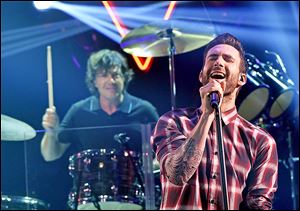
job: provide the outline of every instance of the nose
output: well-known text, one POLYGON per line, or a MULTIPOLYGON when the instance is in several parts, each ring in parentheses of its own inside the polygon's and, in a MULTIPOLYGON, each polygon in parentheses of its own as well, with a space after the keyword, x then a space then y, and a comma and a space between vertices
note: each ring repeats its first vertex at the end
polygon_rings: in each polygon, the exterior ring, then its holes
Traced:
POLYGON ((116 80, 116 79, 113 74, 108 74, 107 78, 108 76, 108 81, 112 82, 113 84, 116 80))
POLYGON ((215 60, 214 65, 214 67, 222 67, 223 68, 224 67, 223 60, 221 56, 220 56, 215 60))

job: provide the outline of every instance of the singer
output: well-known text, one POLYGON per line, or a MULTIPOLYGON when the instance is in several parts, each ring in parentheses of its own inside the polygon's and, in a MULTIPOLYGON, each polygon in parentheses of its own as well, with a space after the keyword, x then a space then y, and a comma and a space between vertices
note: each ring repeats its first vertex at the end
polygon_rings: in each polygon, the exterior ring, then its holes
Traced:
POLYGON ((235 103, 239 90, 247 81, 247 70, 243 47, 239 40, 228 32, 217 37, 207 45, 204 53, 202 70, 199 75, 199 79, 203 86, 199 90, 202 105, 198 108, 190 108, 176 109, 167 113, 160 117, 153 132, 151 139, 156 156, 160 164, 160 178, 162 185, 162 197, 160 209, 166 210, 170 209, 177 210, 220 210, 224 209, 222 202, 219 154, 217 145, 216 126, 214 115, 215 110, 213 107, 219 106, 221 111, 222 127, 224 142, 225 160, 227 176, 229 210, 246 209, 262 209, 267 210, 272 209, 272 201, 277 188, 278 166, 278 159, 276 143, 272 136, 262 129, 247 121, 238 114, 235 103))

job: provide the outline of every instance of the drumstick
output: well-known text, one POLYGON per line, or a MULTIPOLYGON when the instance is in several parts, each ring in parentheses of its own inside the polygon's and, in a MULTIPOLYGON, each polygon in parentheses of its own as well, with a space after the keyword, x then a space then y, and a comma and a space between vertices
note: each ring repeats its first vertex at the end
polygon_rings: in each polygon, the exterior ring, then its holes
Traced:
POLYGON ((52 71, 52 59, 51 50, 51 46, 47 46, 47 65, 48 79, 47 84, 48 82, 48 98, 49 108, 52 108, 54 105, 53 92, 53 88, 52 71))

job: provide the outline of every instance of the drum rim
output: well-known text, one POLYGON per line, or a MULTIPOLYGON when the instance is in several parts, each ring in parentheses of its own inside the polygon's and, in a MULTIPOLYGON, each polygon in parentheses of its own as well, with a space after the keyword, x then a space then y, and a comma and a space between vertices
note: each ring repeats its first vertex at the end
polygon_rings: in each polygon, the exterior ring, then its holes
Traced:
POLYGON ((13 195, 9 195, 3 194, 1 196, 1 200, 2 202, 6 202, 13 203, 13 202, 18 203, 24 203, 32 205, 40 205, 46 208, 50 207, 48 206, 50 205, 46 202, 40 199, 28 196, 13 195), (26 200, 30 200, 30 203, 26 203, 26 200))
POLYGON ((99 148, 101 149, 89 149, 78 152, 70 156, 69 159, 70 160, 83 158, 87 156, 102 155, 112 155, 116 154, 116 149, 108 149, 108 150, 104 148, 99 148))

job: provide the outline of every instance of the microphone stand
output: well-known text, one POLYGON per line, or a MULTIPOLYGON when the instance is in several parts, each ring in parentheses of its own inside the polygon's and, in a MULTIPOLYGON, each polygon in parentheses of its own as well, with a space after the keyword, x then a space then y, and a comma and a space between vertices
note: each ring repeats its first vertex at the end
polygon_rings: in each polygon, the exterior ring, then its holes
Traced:
POLYGON ((170 26, 170 28, 163 30, 158 33, 157 34, 158 38, 163 39, 169 39, 168 55, 169 57, 169 73, 170 81, 171 99, 171 107, 173 111, 176 107, 176 91, 175 74, 175 70, 174 65, 175 67, 174 60, 174 56, 176 52, 176 47, 174 41, 175 34, 174 33, 172 28, 170 26))
POLYGON ((215 114, 217 130, 217 136, 219 155, 220 162, 221 184, 223 199, 223 204, 224 210, 228 210, 228 200, 227 181, 226 166, 225 161, 225 157, 223 140, 222 129, 221 124, 222 126, 221 119, 220 106, 214 106, 213 107, 215 110, 215 114))

